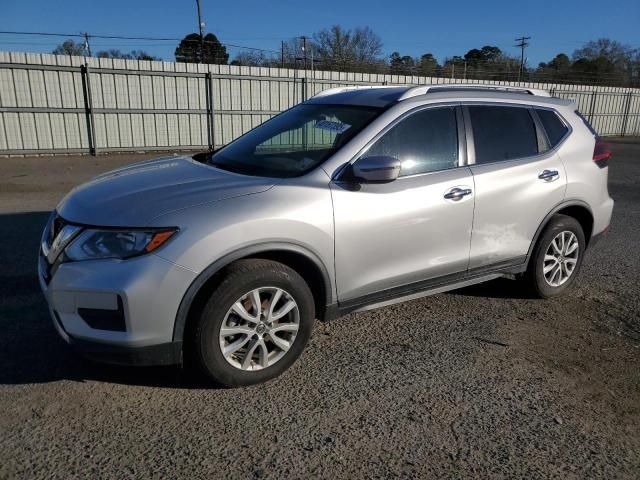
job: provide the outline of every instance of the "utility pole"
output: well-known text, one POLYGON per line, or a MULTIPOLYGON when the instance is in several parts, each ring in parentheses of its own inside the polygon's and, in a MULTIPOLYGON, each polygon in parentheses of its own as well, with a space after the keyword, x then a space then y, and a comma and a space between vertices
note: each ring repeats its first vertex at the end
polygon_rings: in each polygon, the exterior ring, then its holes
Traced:
POLYGON ((200 56, 200 64, 204 63, 204 30, 205 24, 202 19, 201 8, 201 0, 196 0, 199 26, 200 38, 200 49, 201 47, 200 56))
POLYGON ((83 36, 85 40, 84 46, 85 50, 88 54, 89 58, 90 57, 92 56, 91 51, 89 40, 89 35, 86 31, 85 33, 84 31, 83 36))
POLYGON ((515 41, 518 42, 515 46, 521 48, 521 59, 519 73, 518 77, 518 81, 521 82, 524 71, 524 52, 525 48, 529 45, 528 41, 532 38, 523 36, 522 37, 516 38, 515 41))
POLYGON ((284 41, 281 41, 281 68, 284 68, 284 41))
POLYGON ((315 81, 314 75, 315 77, 314 68, 314 56, 313 47, 311 50, 311 96, 313 96, 315 91, 315 86, 314 79, 315 81))
POLYGON ((303 53, 304 69, 305 71, 307 68, 307 39, 308 37, 303 35, 303 36, 299 37, 302 39, 303 43, 302 49, 303 53))

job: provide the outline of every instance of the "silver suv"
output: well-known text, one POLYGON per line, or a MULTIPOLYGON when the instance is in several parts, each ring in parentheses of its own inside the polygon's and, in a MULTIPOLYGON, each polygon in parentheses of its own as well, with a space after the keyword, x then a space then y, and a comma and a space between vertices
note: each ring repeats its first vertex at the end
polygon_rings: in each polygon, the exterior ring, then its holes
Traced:
POLYGON ((258 383, 282 373, 300 355, 311 334, 313 322, 457 288, 503 276, 520 277, 539 297, 552 297, 565 291, 576 279, 586 249, 609 225, 613 204, 607 189, 609 151, 573 104, 536 90, 474 85, 346 88, 328 90, 268 121, 216 152, 148 161, 104 174, 73 190, 56 208, 43 234, 38 273, 58 332, 68 343, 94 358, 124 364, 175 364, 190 360, 215 381, 230 386, 258 383))

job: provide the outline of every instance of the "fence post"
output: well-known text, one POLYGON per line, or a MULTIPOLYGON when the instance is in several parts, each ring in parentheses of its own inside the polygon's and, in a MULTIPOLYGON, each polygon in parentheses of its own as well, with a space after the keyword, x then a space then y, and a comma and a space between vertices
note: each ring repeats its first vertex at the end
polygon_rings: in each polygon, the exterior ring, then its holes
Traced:
MULTIPOLYGON (((308 144, 308 140, 307 125, 304 125, 302 129, 302 142, 304 150, 307 150, 308 144)), ((302 102, 306 101, 307 97, 307 85, 306 70, 305 72, 305 77, 302 78, 302 102)))
POLYGON ((81 66, 81 74, 83 89, 83 95, 85 106, 85 114, 87 126, 89 149, 89 153, 93 156, 97 155, 95 127, 94 115, 92 103, 91 86, 88 62, 81 66))
MULTIPOLYGON (((287 95, 290 101, 288 103, 288 107, 290 107, 296 104, 298 99, 297 96, 298 85, 297 76, 297 68, 294 68, 293 77, 293 101, 290 100, 289 93, 287 95)), ((294 63, 294 67, 297 67, 296 63, 294 63)))
POLYGON ((595 108, 595 107, 597 92, 595 89, 592 93, 591 105, 590 106, 589 117, 588 119, 591 124, 593 124, 593 119, 595 108))
POLYGON ((625 136, 628 122, 628 120, 632 98, 632 91, 629 91, 627 98, 627 100, 624 113, 623 115, 623 119, 621 131, 621 136, 623 137, 625 136))
POLYGON ((214 116, 213 93, 213 78, 211 72, 207 72, 205 75, 205 85, 207 117, 208 146, 210 151, 213 151, 215 148, 214 129, 214 116))

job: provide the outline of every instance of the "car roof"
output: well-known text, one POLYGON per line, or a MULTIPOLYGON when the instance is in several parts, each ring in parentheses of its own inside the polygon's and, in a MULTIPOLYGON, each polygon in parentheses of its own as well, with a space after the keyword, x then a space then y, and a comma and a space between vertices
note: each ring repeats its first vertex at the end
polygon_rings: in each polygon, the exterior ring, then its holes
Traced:
POLYGON ((337 104, 379 107, 387 107, 395 103, 410 101, 479 101, 509 101, 562 106, 571 105, 572 101, 551 97, 548 92, 536 89, 496 85, 472 84, 440 84, 438 85, 404 86, 370 86, 342 87, 326 90, 309 99, 306 103, 317 104, 337 104))
POLYGON ((395 102, 411 87, 401 86, 396 86, 392 87, 384 86, 372 86, 370 87, 343 87, 324 90, 307 101, 307 103, 322 104, 326 103, 335 104, 357 105, 377 107, 385 107, 395 102))

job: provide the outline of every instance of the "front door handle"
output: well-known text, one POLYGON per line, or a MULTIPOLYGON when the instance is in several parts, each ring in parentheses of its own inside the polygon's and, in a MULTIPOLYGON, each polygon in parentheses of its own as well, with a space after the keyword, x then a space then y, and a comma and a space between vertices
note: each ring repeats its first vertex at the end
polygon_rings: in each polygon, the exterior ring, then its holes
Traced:
POLYGON ((454 187, 448 191, 444 194, 444 198, 448 200, 452 200, 457 201, 461 200, 465 196, 469 195, 473 192, 470 188, 466 188, 454 187))
POLYGON ((538 178, 545 181, 550 182, 557 180, 559 177, 559 172, 556 170, 549 170, 545 169, 545 170, 541 172, 538 176, 538 178))

